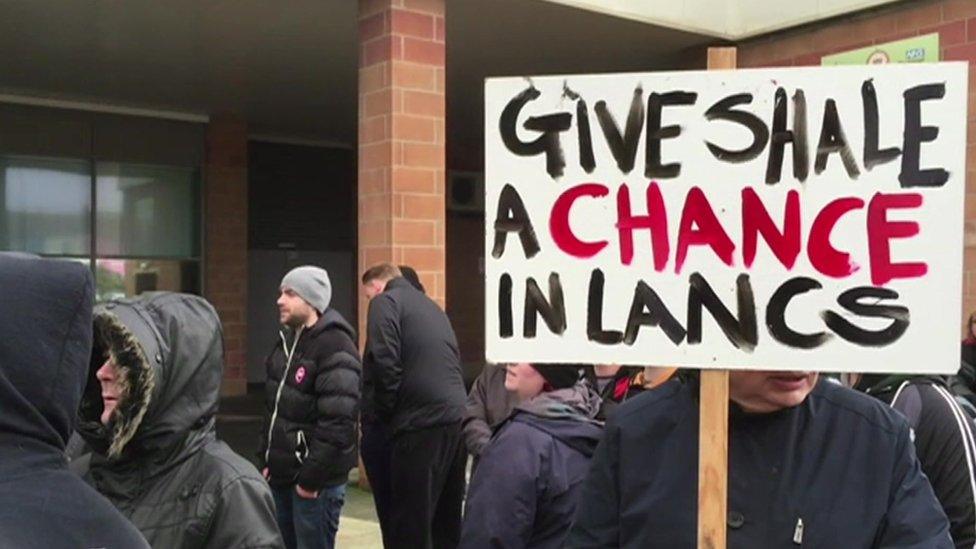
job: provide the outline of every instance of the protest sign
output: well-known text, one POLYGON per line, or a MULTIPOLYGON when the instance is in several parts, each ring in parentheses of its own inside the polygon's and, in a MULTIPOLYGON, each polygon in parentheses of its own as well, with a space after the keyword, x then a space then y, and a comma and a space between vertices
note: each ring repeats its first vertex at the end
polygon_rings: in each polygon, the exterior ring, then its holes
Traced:
POLYGON ((489 79, 486 83, 486 353, 489 361, 655 364, 722 369, 753 368, 880 372, 951 373, 958 367, 958 323, 961 306, 967 88, 967 65, 960 63, 566 76, 489 79))

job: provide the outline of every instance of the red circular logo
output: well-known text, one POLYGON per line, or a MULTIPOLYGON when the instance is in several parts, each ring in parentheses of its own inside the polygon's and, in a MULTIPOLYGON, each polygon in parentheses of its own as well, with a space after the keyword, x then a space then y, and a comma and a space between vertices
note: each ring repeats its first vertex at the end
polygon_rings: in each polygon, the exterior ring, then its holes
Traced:
POLYGON ((299 367, 297 371, 296 370, 295 379, 296 383, 302 383, 306 376, 306 371, 305 367, 299 367))

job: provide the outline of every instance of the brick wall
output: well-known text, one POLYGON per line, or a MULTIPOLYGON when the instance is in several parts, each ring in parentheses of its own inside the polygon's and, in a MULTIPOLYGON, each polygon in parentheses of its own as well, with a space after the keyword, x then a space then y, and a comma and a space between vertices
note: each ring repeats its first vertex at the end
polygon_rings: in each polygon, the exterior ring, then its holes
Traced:
POLYGON ((247 305, 247 224, 248 198, 247 175, 247 128, 243 119, 229 116, 214 116, 207 130, 205 176, 205 297, 214 305, 222 321, 225 350, 225 365, 222 387, 222 395, 239 395, 246 393, 247 379, 246 363, 247 305))
MULTIPOLYGON (((819 65, 821 56, 938 31, 940 37, 941 59, 946 61, 961 60, 969 62, 971 73, 976 66, 976 0, 913 0, 886 7, 759 38, 739 44, 738 58, 740 67, 762 67, 819 65)), ((963 321, 976 309, 976 139, 976 86, 970 73, 968 117, 966 220, 965 259, 963 296, 964 300, 963 321)))
MULTIPOLYGON (((410 265, 416 269, 430 296, 444 307, 446 295, 445 258, 444 148, 445 138, 445 0, 359 0, 359 166, 359 272, 381 261, 410 265)), ((366 302, 360 297, 360 329, 365 325, 366 302)))

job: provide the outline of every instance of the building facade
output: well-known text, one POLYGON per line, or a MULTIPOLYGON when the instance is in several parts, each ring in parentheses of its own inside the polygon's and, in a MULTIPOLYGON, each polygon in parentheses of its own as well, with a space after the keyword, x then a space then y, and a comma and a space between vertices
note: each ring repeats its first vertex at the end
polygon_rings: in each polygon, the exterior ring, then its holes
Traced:
MULTIPOLYGON (((366 304, 358 292, 358 273, 381 260, 415 267, 430 295, 447 309, 458 334, 469 376, 478 370, 484 357, 483 207, 479 192, 483 169, 483 78, 504 75, 702 69, 708 45, 738 46, 740 67, 818 65, 824 55, 937 32, 941 59, 976 62, 976 3, 968 0, 836 1, 830 11, 793 8, 761 9, 764 3, 713 0, 679 3, 685 10, 644 13, 623 3, 574 0, 305 0, 285 5, 176 1, 162 7, 115 3, 9 3, 0 8, 0 202, 0 247, 85 262, 95 273, 99 300, 163 289, 201 293, 216 305, 223 321, 226 352, 225 394, 241 394, 249 383, 263 383, 263 360, 275 339, 275 296, 281 276, 292 266, 311 262, 328 268, 334 284, 334 307, 363 325, 366 304)), ((964 318, 976 307, 976 200, 967 192, 964 318)), ((968 180, 974 186, 976 92, 970 84, 968 180)))

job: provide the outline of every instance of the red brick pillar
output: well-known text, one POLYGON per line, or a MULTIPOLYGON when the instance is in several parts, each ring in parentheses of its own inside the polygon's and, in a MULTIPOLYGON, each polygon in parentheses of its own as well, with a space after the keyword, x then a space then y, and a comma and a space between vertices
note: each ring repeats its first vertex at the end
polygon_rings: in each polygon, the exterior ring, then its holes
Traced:
MULTIPOLYGON (((445 205, 444 201, 445 131, 445 0, 359 0, 359 193, 359 247, 358 262, 360 275, 367 267, 383 261, 409 265, 416 269, 430 296, 444 307, 446 292, 445 261, 445 205)), ((361 296, 359 306, 360 328, 365 325, 366 303, 361 296)))
POLYGON ((247 385, 246 352, 247 311, 247 226, 248 198, 247 133, 246 123, 241 117, 213 116, 207 130, 206 141, 206 161, 204 178, 205 192, 205 296, 215 307, 222 321, 225 349, 225 365, 221 395, 240 395, 246 393, 247 385))

